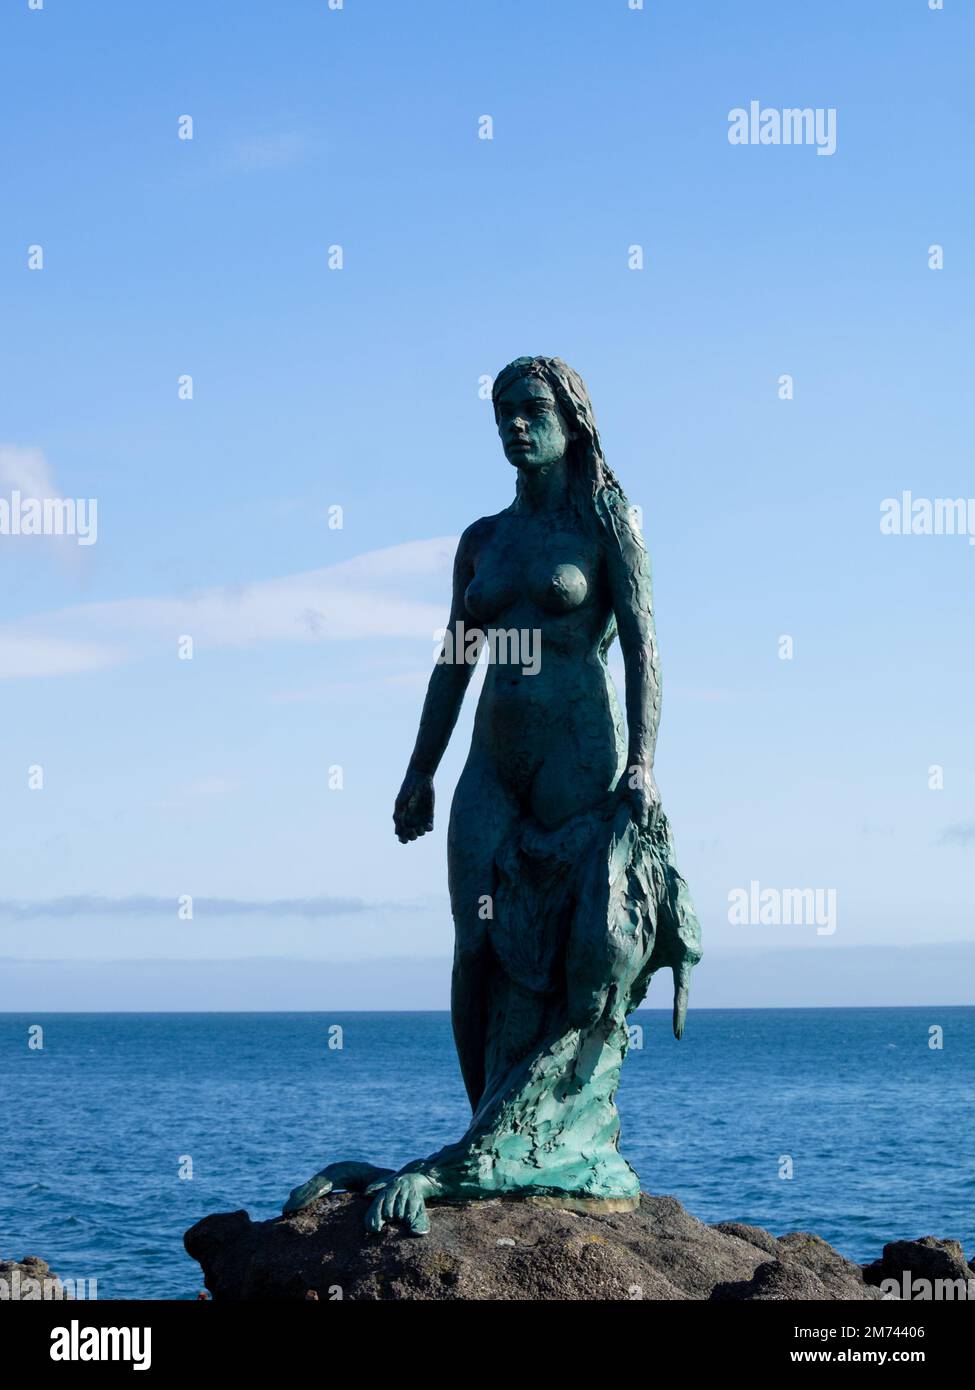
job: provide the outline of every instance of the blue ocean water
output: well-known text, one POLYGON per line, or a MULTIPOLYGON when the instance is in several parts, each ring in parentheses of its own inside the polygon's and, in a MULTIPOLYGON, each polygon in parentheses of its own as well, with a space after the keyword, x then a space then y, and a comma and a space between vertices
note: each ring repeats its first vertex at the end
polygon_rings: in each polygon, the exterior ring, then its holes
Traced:
MULTIPOLYGON (((246 1208, 256 1220, 275 1215, 291 1187, 337 1158, 363 1158, 396 1168, 462 1134, 468 1118, 446 1013, 0 1015, 0 1259, 38 1253, 63 1277, 97 1278, 99 1297, 188 1298, 201 1289, 200 1271, 181 1249, 184 1230, 208 1212, 246 1208), (28 1048, 29 1028, 42 1025, 43 1049, 28 1048)), ((812 1229, 855 1260, 873 1258, 886 1240, 930 1234, 961 1239, 970 1258, 975 1252, 975 1008, 693 1011, 680 1044, 670 1034, 669 1011, 641 1011, 632 1018, 644 1035, 627 1060, 620 1092, 624 1150, 649 1192, 673 1194, 703 1221, 744 1220, 775 1231, 812 1229), (933 1026, 943 1028, 943 1049, 928 1046, 933 1026), (792 1161, 792 1178, 781 1177, 785 1155, 792 1161)))

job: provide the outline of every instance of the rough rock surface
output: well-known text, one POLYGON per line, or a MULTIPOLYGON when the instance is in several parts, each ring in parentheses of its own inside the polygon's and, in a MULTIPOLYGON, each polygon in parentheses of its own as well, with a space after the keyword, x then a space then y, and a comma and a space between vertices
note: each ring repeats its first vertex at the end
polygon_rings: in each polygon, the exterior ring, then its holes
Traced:
POLYGON ((706 1300, 879 1299, 881 1291, 864 1280, 863 1271, 814 1234, 793 1233, 778 1239, 760 1228, 737 1223, 708 1226, 694 1218, 673 1198, 644 1195, 636 1212, 597 1215, 544 1206, 531 1200, 486 1200, 463 1205, 432 1205, 430 1234, 419 1239, 389 1228, 377 1236, 364 1232, 365 1198, 343 1194, 324 1197, 298 1213, 255 1224, 244 1211, 208 1216, 185 1233, 185 1248, 202 1266, 207 1288, 220 1300, 334 1298, 357 1300, 706 1300))
POLYGON ((5 1294, 0 1290, 0 1301, 33 1301, 44 1297, 46 1288, 48 1297, 61 1297, 70 1298, 74 1296, 62 1290, 58 1294, 57 1287, 60 1283, 59 1276, 51 1270, 46 1262, 37 1256, 27 1255, 20 1261, 0 1261, 0 1279, 3 1283, 5 1294))
POLYGON ((884 1246, 882 1258, 862 1268, 867 1284, 879 1286, 883 1280, 893 1279, 900 1282, 905 1271, 913 1278, 928 1280, 933 1283, 937 1280, 975 1280, 975 1262, 969 1265, 959 1242, 927 1236, 918 1240, 904 1240, 892 1242, 884 1246))

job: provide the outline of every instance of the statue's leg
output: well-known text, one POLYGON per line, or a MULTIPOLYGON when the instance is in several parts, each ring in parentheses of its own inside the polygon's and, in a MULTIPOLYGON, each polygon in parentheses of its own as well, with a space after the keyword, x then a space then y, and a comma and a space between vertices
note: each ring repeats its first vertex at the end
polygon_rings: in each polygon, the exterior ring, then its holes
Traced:
POLYGON ((448 830, 448 863, 451 906, 455 929, 455 948, 451 990, 451 1014, 454 1037, 463 1078, 473 1112, 484 1090, 487 1019, 488 919, 496 889, 495 853, 511 833, 519 814, 518 803, 498 778, 487 755, 474 748, 455 791, 448 830))

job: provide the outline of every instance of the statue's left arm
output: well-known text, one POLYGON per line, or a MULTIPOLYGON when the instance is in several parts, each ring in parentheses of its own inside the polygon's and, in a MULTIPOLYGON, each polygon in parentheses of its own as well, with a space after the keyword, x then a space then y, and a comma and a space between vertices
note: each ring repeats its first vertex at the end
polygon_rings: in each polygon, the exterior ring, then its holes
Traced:
POLYGON ((603 489, 596 501, 604 535, 608 582, 624 661, 626 718, 628 737, 627 761, 621 785, 634 807, 634 813, 642 825, 647 825, 655 815, 660 801, 652 771, 660 713, 661 691, 659 659, 654 622, 650 565, 646 547, 629 514, 626 502, 611 489, 603 489))

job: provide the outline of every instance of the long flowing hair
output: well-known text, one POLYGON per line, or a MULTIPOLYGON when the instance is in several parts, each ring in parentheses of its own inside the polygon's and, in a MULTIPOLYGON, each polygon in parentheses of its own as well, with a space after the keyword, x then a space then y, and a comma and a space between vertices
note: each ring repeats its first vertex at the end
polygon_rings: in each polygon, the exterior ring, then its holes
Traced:
POLYGON ((629 506, 624 490, 605 459, 588 391, 580 375, 560 358, 546 356, 518 357, 503 368, 494 381, 492 399, 496 413, 499 396, 515 381, 525 377, 536 377, 549 386, 570 429, 577 437, 570 442, 567 455, 568 477, 568 492, 570 503, 587 529, 592 529, 599 518, 606 522, 605 493, 615 494, 627 511, 629 506))

